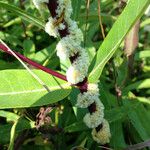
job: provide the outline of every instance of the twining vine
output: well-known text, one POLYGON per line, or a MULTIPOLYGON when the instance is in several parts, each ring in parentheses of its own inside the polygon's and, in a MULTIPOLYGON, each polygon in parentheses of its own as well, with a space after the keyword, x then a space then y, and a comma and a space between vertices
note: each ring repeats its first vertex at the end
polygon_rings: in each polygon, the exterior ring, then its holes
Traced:
POLYGON ((72 11, 71 0, 35 0, 33 1, 38 10, 42 10, 43 5, 45 4, 49 10, 51 15, 52 16, 48 18, 48 21, 45 26, 45 31, 51 36, 55 37, 59 37, 61 38, 56 47, 57 52, 57 56, 62 60, 64 60, 69 59, 71 63, 66 73, 67 81, 73 85, 74 85, 78 86, 80 90, 80 94, 78 95, 77 102, 76 106, 82 108, 88 108, 89 112, 84 116, 83 120, 88 127, 93 129, 92 130, 92 136, 95 141, 99 143, 104 144, 108 143, 111 136, 108 121, 104 119, 104 107, 102 103, 99 98, 99 91, 98 84, 96 83, 88 83, 87 75, 88 71, 89 61, 88 55, 86 49, 82 48, 83 36, 82 32, 78 27, 76 21, 72 20, 71 17, 72 11))
MULTIPOLYGON (((95 141, 101 144, 105 144, 109 142, 111 135, 108 121, 104 117, 104 106, 99 98, 99 92, 98 83, 89 83, 87 75, 88 75, 89 58, 86 49, 82 47, 83 37, 83 33, 78 27, 77 22, 71 19, 72 9, 71 0, 33 0, 34 4, 38 10, 42 10, 44 5, 47 7, 51 15, 48 19, 48 21, 45 26, 45 31, 51 36, 56 37, 54 38, 60 37, 60 41, 58 43, 56 47, 57 51, 57 55, 62 61, 68 59, 70 60, 71 64, 68 69, 65 76, 52 70, 45 67, 27 58, 16 52, 14 52, 20 59, 39 69, 40 69, 52 75, 69 82, 72 86, 76 86, 80 89, 80 93, 77 98, 77 102, 76 106, 82 108, 88 108, 89 112, 84 116, 83 120, 87 127, 92 128, 92 136, 95 141)), ((6 45, 1 42, 0 45, 0 49, 1 49, 9 54, 13 55, 10 50, 6 45)))

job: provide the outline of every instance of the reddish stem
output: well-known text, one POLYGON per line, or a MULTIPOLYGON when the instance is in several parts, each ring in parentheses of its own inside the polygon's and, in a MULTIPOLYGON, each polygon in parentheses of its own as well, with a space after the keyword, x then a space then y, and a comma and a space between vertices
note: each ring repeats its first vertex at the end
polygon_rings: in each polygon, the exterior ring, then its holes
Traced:
MULTIPOLYGON (((25 62, 26 62, 31 65, 39 69, 44 71, 45 72, 54 76, 60 79, 67 81, 66 76, 63 75, 57 72, 43 66, 33 61, 17 52, 13 51, 19 58, 25 62)), ((1 43, 0 44, 0 49, 1 49, 5 52, 13 56, 13 55, 6 46, 1 43)))
POLYGON ((88 105, 88 109, 90 113, 91 114, 95 112, 96 112, 96 103, 94 101, 89 107, 88 105))
MULTIPOLYGON (((47 6, 50 12, 52 17, 55 18, 57 15, 56 10, 58 5, 57 0, 49 0, 49 4, 48 2, 47 6)), ((68 28, 68 26, 64 19, 63 20, 62 22, 65 26, 66 27, 62 30, 58 30, 61 38, 66 36, 69 35, 68 28)), ((56 19, 58 19, 57 17, 56 19)))
MULTIPOLYGON (((57 0, 49 0, 49 3, 48 1, 47 6, 50 12, 52 17, 55 18, 56 18, 57 14, 56 11, 58 4, 57 0)), ((87 92, 88 88, 88 81, 86 76, 85 79, 81 82, 75 85, 78 87, 79 87, 79 89, 81 93, 86 92, 87 92)), ((62 23, 63 22, 65 24, 66 28, 64 30, 60 30, 58 31, 60 35, 61 39, 62 38, 68 35, 69 34, 67 22, 63 19, 62 23)), ((88 108, 88 109, 90 113, 91 114, 96 111, 96 104, 95 102, 91 104, 88 108)), ((70 57, 70 60, 72 64, 78 56, 78 55, 77 53, 74 57, 70 57)), ((101 124, 97 127, 96 128, 97 133, 102 127, 102 124, 101 124)))

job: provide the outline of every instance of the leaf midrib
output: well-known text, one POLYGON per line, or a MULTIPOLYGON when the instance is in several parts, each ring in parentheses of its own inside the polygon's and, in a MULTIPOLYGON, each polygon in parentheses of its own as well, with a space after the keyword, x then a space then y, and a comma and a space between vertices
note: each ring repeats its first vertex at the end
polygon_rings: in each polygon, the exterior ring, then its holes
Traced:
MULTIPOLYGON (((0 96, 14 95, 23 94, 27 94, 39 92, 44 92, 44 91, 48 93, 47 89, 43 88, 40 89, 30 90, 19 91, 13 92, 15 91, 7 92, 0 93, 0 96)), ((62 88, 69 89, 70 87, 68 83, 64 84, 60 85, 62 86, 58 86, 48 87, 50 90, 50 92, 58 89, 64 89, 62 88)))

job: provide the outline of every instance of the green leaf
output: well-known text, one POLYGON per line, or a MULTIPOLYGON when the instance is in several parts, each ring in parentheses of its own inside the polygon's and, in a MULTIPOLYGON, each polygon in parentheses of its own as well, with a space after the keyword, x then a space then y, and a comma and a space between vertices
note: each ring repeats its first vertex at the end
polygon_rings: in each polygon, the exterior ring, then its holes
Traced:
POLYGON ((40 106, 49 104, 54 103, 63 99, 67 96, 68 96, 71 90, 69 84, 59 79, 57 79, 50 75, 42 71, 38 70, 34 70, 34 73, 38 75, 38 76, 46 85, 50 90, 50 92, 46 92, 48 91, 40 84, 25 70, 8 70, 4 71, 0 71, 1 82, 0 87, 0 109, 8 108, 12 108, 29 107, 40 106))
POLYGON ((79 121, 81 122, 76 122, 66 127, 65 128, 65 132, 71 132, 69 133, 76 132, 86 130, 88 130, 88 128, 83 121, 79 121))
POLYGON ((33 58, 35 53, 35 45, 33 41, 31 40, 24 40, 23 45, 24 55, 29 58, 33 58))
POLYGON ((19 119, 17 119, 14 123, 11 129, 10 136, 10 143, 8 149, 9 150, 13 150, 15 137, 16 127, 18 123, 19 119))
POLYGON ((142 97, 137 97, 134 99, 144 104, 149 104, 150 106, 150 98, 142 97))
POLYGON ((40 28, 44 29, 44 23, 43 22, 39 20, 40 19, 33 16, 30 14, 29 14, 26 12, 13 5, 6 3, 2 1, 0 1, 0 7, 4 9, 5 8, 7 10, 12 12, 12 13, 17 15, 18 16, 19 16, 26 21, 27 21, 35 25, 40 28))
POLYGON ((8 69, 17 68, 18 67, 18 63, 17 65, 18 62, 13 62, 15 63, 11 62, 6 62, 2 60, 0 60, 0 70, 8 69))
MULTIPOLYGON (((10 137, 10 133, 12 126, 12 124, 7 124, 5 125, 0 125, 0 144, 7 143, 9 142, 10 137)), ((30 122, 24 118, 20 118, 18 123, 16 127, 16 133, 18 133, 26 129, 34 128, 35 127, 34 123, 35 125, 35 122, 30 122)))
POLYGON ((111 132, 112 136, 110 140, 110 143, 111 147, 112 147, 117 150, 121 150, 125 148, 126 146, 126 145, 123 133, 122 123, 119 121, 117 121, 111 124, 111 132))
POLYGON ((131 90, 137 89, 135 90, 141 89, 150 88, 150 79, 146 79, 144 80, 138 81, 129 85, 128 86, 124 88, 123 92, 125 93, 130 91, 131 90))
MULTIPOLYGON (((142 121, 140 115, 139 117, 136 111, 132 111, 134 112, 130 112, 128 115, 130 119, 132 124, 135 128, 139 134, 142 139, 145 140, 149 139, 150 137, 150 135, 146 130, 144 126, 145 123, 146 125, 148 121, 146 122, 147 121, 143 122, 142 121)), ((145 118, 143 116, 142 114, 142 118, 145 118)))
POLYGON ((105 65, 107 62, 112 56, 119 46, 127 34, 134 24, 141 16, 148 5, 150 3, 149 0, 131 0, 127 5, 124 10, 115 23, 109 33, 100 47, 95 58, 94 59, 90 67, 89 81, 92 82, 96 82, 99 78, 105 65))
POLYGON ((37 52, 34 57, 33 60, 40 63, 46 63, 46 61, 52 59, 53 55, 54 55, 56 51, 55 47, 56 49, 56 42, 54 42, 54 43, 47 47, 37 52))
POLYGON ((143 28, 145 26, 150 24, 150 18, 145 19, 142 23, 141 21, 140 27, 143 28))
MULTIPOLYGON (((112 110, 106 110, 105 113, 105 118, 111 123, 122 119, 128 115, 128 113, 132 112, 133 111, 138 107, 139 103, 135 102, 136 103, 133 103, 129 105, 125 106, 127 105, 119 107, 111 109, 112 110)), ((129 100, 125 100, 123 101, 127 101, 129 100)))
POLYGON ((18 17, 16 18, 12 20, 11 20, 4 25, 4 26, 2 27, 7 28, 11 26, 16 24, 20 24, 21 23, 21 19, 22 18, 18 17))
POLYGON ((7 121, 15 121, 19 119, 19 116, 16 114, 11 112, 0 110, 0 117, 4 117, 7 118, 7 121))
POLYGON ((134 60, 135 59, 136 60, 141 60, 142 58, 146 58, 150 57, 150 50, 144 50, 142 51, 141 51, 135 54, 134 60))
MULTIPOLYGON (((146 140, 150 138, 150 127, 148 123, 149 121, 150 123, 150 119, 146 109, 144 107, 140 102, 138 106, 139 107, 133 108, 131 108, 135 111, 127 111, 129 119, 130 119, 131 123, 136 130, 139 135, 140 135, 141 139, 145 141, 146 140)), ((131 106, 131 103, 134 103, 131 101, 123 101, 124 105, 127 106, 131 106)))

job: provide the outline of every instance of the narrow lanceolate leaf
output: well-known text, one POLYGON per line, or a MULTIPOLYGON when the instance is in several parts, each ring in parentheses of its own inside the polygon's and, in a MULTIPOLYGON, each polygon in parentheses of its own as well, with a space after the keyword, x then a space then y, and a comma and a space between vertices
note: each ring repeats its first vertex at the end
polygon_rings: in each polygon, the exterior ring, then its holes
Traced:
POLYGON ((136 111, 131 112, 128 116, 131 121, 132 124, 137 131, 140 136, 142 139, 142 140, 146 140, 150 138, 150 131, 149 133, 150 129, 149 131, 150 127, 148 130, 148 127, 146 127, 148 120, 147 121, 144 117, 146 116, 143 117, 143 113, 142 115, 138 110, 136 111), (139 112, 140 114, 141 115, 138 114, 139 112))
POLYGON ((7 10, 13 12, 13 14, 15 14, 20 17, 24 20, 29 22, 35 25, 40 28, 44 29, 44 23, 37 18, 33 16, 30 14, 29 14, 26 12, 22 10, 11 4, 3 2, 4 1, 0 1, 0 8, 6 9, 7 10))
POLYGON ((57 79, 50 75, 39 70, 34 70, 35 74, 37 74, 39 78, 43 81, 50 91, 50 92, 47 91, 45 87, 44 87, 40 84, 25 70, 6 70, 4 71, 0 71, 0 109, 8 108, 12 108, 29 107, 40 106, 52 103, 54 103, 63 99, 67 96, 68 96, 71 90, 71 89, 68 83, 63 81, 59 79, 57 79))
MULTIPOLYGON (((130 118, 131 123, 136 130, 139 135, 141 138, 141 139, 145 141, 146 140, 150 138, 150 127, 148 123, 149 121, 150 123, 150 120, 148 112, 144 106, 143 106, 140 102, 138 106, 133 108, 134 111, 127 112, 128 114, 129 120, 130 118), (144 113, 144 118, 143 116, 144 113)), ((132 102, 133 103, 132 101, 123 101, 123 105, 126 106, 130 106, 132 102)))
POLYGON ((147 79, 139 81, 136 82, 131 84, 124 88, 123 93, 129 92, 131 90, 137 90, 142 89, 146 89, 150 88, 150 78, 147 79))
POLYGON ((92 82, 96 82, 99 78, 105 65, 107 62, 112 56, 119 46, 126 35, 135 23, 141 16, 145 9, 146 9, 150 2, 149 0, 130 0, 128 4, 113 26, 109 33, 100 47, 90 67, 89 81, 92 82))
POLYGON ((17 124, 19 119, 17 120, 16 120, 11 129, 10 138, 10 143, 8 149, 9 150, 13 150, 15 137, 15 132, 17 124))

